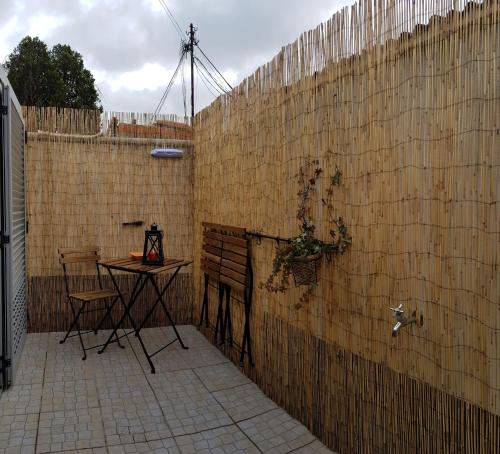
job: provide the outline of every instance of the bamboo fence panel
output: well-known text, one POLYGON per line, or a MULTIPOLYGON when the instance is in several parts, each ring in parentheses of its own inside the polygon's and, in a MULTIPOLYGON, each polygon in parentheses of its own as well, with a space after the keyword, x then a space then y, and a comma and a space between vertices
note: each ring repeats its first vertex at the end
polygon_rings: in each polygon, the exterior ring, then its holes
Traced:
POLYGON ((104 111, 89 109, 79 109, 52 107, 23 106, 23 114, 27 132, 34 132, 79 135, 93 135, 100 134, 109 136, 138 137, 168 139, 192 139, 191 118, 170 114, 160 114, 129 112, 104 111))
POLYGON ((85 109, 78 109, 51 107, 23 106, 23 116, 25 123, 27 132, 36 132, 40 131, 52 133, 69 134, 85 134, 90 135, 99 133, 101 128, 101 114, 99 110, 85 109))
MULTIPOLYGON (((201 222, 215 222, 287 237, 298 233, 296 172, 305 159, 319 159, 325 172, 318 192, 328 187, 327 176, 333 174, 337 165, 342 172, 342 184, 335 192, 336 213, 344 218, 353 237, 353 245, 345 254, 323 264, 320 283, 310 304, 298 311, 293 308, 302 292, 293 289, 277 297, 255 287, 252 321, 256 368, 246 370, 271 396, 312 428, 328 445, 346 452, 398 452, 420 450, 427 452, 496 452, 500 443, 500 282, 498 275, 500 240, 500 159, 498 135, 500 120, 500 7, 498 2, 361 0, 284 48, 275 58, 195 117, 194 200, 195 314, 198 318, 201 301, 201 222), (403 302, 407 315, 416 310, 424 325, 404 328, 395 339, 390 335, 394 320, 389 309, 403 302), (313 398, 316 387, 328 402, 319 405, 313 398)), ((253 244, 255 282, 263 282, 271 271, 274 243, 253 244)), ((330 227, 318 197, 314 211, 318 235, 326 240, 330 227)))
MULTIPOLYGON (((27 246, 27 273, 30 286, 28 309, 30 317, 30 331, 65 329, 66 314, 63 296, 62 268, 58 261, 57 248, 62 247, 96 244, 100 246, 102 258, 125 256, 131 251, 142 251, 145 231, 155 221, 164 231, 164 248, 166 256, 192 258, 193 186, 193 158, 192 142, 188 140, 155 139, 118 137, 113 138, 81 134, 92 132, 87 129, 88 111, 72 111, 69 116, 72 126, 69 130, 81 132, 77 134, 30 133, 25 156, 27 218, 28 223, 27 246), (185 150, 183 159, 158 159, 149 155, 153 147, 181 146, 185 150), (143 227, 121 225, 133 221, 143 221, 143 227)), ((181 307, 185 310, 184 321, 190 320, 192 285, 191 273, 188 269, 185 276, 180 276, 175 293, 181 307)), ((70 273, 81 276, 82 284, 95 269, 78 271, 75 267, 70 273)), ((49 109, 49 115, 40 110, 42 116, 50 118, 54 109, 49 109)), ((160 315, 156 322, 165 324, 164 318, 160 315)))

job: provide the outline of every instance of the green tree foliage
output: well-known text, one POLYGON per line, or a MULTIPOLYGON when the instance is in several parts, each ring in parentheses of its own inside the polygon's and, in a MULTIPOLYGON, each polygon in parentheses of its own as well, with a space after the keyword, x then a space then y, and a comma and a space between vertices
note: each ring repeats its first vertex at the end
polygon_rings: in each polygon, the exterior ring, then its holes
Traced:
POLYGON ((84 67, 82 56, 67 45, 57 44, 49 51, 47 45, 37 37, 33 38, 26 36, 8 57, 5 66, 7 70, 9 80, 21 104, 25 105, 66 107, 77 108, 98 108, 99 98, 91 72, 84 67))

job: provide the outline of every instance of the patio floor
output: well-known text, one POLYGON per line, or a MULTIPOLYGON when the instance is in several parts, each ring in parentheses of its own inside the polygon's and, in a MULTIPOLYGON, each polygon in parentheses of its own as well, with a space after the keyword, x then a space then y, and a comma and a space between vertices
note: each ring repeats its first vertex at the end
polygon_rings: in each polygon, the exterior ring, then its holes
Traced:
MULTIPOLYGON (((151 374, 137 340, 133 337, 123 339, 124 350, 113 344, 100 356, 94 349, 88 352, 86 361, 81 361, 81 351, 76 337, 59 346, 62 333, 29 334, 25 345, 14 386, 0 395, 0 453, 84 452, 89 453, 286 453, 331 453, 307 429, 267 397, 191 325, 178 327, 189 350, 183 350, 175 343, 155 357, 156 374, 151 374)), ((143 329, 143 336, 149 348, 159 347, 174 336, 171 328, 143 329)), ((107 332, 87 336, 87 342, 103 343, 107 332)))

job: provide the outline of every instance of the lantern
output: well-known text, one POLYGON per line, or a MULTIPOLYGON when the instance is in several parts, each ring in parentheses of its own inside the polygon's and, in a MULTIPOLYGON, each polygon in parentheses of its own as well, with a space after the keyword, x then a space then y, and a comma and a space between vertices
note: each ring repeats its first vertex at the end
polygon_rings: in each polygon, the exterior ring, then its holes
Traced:
POLYGON ((162 243, 163 235, 163 231, 159 230, 157 225, 153 223, 150 230, 145 230, 145 237, 142 262, 145 265, 163 265, 164 259, 163 248, 162 243))

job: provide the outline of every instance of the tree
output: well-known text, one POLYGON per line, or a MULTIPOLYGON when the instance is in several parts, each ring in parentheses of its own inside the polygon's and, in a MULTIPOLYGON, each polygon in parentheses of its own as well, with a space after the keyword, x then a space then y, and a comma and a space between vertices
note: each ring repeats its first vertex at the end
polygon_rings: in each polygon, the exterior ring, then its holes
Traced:
POLYGON ((62 86, 62 82, 55 68, 46 44, 39 39, 27 36, 23 39, 9 56, 5 65, 8 72, 8 78, 20 102, 25 105, 48 106, 57 105, 54 101, 60 97, 62 86))
POLYGON ((95 85, 95 81, 93 76, 89 70, 85 68, 81 54, 71 49, 69 45, 56 44, 53 48, 50 54, 57 71, 63 83, 63 91, 62 95, 64 106, 75 108, 95 108, 99 98, 95 85))
POLYGON ((66 107, 98 109, 99 97, 95 85, 95 81, 90 71, 85 68, 82 56, 67 45, 56 44, 49 52, 47 45, 37 37, 33 38, 26 36, 8 57, 5 65, 9 80, 21 104, 25 105, 66 107))

